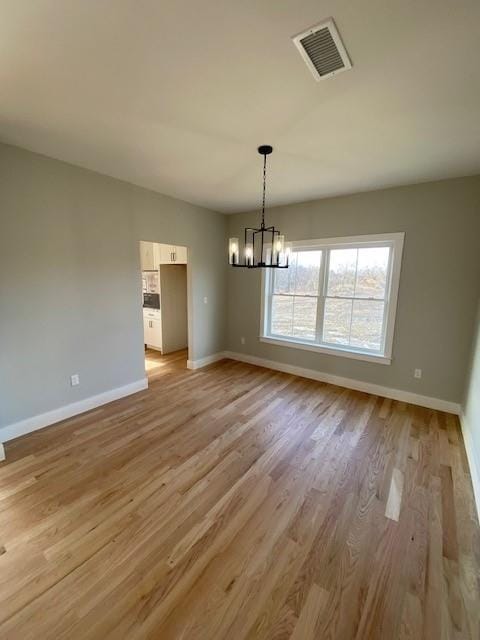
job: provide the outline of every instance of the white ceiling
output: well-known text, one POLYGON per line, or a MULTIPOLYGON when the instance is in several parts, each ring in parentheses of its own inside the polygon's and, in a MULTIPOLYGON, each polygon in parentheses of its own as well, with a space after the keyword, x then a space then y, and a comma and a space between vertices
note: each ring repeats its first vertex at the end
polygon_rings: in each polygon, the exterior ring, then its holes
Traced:
POLYGON ((258 206, 261 194, 261 158, 256 153, 257 144, 273 144, 267 204, 279 204, 406 183, 480 173, 480 0, 331 0, 33 0, 0 0, 0 140, 23 147, 221 211, 234 212, 258 206), (316 83, 289 37, 332 15, 353 62, 353 69, 316 83))

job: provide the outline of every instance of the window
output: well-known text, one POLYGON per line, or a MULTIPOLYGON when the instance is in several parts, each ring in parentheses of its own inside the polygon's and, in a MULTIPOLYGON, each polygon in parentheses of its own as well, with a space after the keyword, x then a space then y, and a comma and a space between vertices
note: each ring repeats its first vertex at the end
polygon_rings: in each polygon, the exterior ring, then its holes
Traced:
POLYGON ((340 238, 321 241, 298 242, 294 244, 289 268, 265 270, 261 339, 270 342, 375 361, 390 362, 396 301, 398 288, 401 256, 403 245, 403 233, 351 238, 340 238))

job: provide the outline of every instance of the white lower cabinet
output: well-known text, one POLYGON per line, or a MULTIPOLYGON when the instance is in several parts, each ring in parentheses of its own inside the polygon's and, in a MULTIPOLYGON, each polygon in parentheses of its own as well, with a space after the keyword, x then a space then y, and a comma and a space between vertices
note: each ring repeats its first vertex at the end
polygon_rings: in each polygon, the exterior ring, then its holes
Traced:
POLYGON ((161 311, 153 311, 144 309, 144 316, 143 320, 144 326, 144 341, 147 346, 158 350, 162 350, 162 332, 161 311))

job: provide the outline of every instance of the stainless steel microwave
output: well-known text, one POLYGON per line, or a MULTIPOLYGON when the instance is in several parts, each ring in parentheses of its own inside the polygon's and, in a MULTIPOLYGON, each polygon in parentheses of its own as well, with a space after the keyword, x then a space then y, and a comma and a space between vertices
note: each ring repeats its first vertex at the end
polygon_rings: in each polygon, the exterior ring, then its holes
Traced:
POLYGON ((143 293, 143 307, 153 309, 160 309, 160 297, 159 293, 143 293))

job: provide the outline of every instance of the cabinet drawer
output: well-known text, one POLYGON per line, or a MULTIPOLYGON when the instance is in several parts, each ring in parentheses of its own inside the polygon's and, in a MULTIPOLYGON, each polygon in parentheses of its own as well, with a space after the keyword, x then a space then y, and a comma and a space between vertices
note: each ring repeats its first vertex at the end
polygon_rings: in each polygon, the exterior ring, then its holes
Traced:
POLYGON ((143 309, 143 316, 144 318, 157 319, 161 319, 160 310, 143 309))

